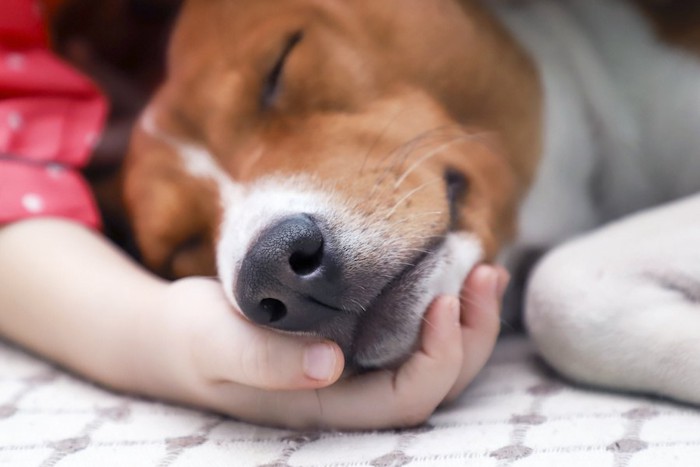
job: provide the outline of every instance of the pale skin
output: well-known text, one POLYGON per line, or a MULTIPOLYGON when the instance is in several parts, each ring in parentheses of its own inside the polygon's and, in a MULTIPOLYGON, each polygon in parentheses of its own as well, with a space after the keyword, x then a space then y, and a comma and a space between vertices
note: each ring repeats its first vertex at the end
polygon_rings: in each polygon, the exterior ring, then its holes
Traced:
POLYGON ((482 368, 492 351, 499 329, 501 296, 509 277, 503 269, 485 265, 478 266, 465 281, 461 302, 457 297, 439 297, 426 312, 419 348, 398 370, 373 372, 350 378, 340 378, 344 365, 342 353, 334 343, 311 338, 285 335, 253 325, 229 305, 215 280, 192 278, 170 283, 155 277, 123 255, 103 237, 70 221, 46 218, 22 221, 0 228, 0 335, 112 389, 145 395, 212 410, 254 423, 296 428, 377 429, 416 425, 425 421, 439 405, 456 398, 482 368))

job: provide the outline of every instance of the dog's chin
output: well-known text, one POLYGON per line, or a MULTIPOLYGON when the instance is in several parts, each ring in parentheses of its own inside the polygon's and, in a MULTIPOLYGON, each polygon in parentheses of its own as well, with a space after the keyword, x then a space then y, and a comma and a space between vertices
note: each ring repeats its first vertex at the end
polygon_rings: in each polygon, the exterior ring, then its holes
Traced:
POLYGON ((394 368, 406 360, 419 346, 419 337, 424 319, 424 315, 432 302, 440 295, 458 295, 466 277, 482 256, 482 249, 477 239, 472 235, 464 233, 449 233, 444 240, 421 256, 415 264, 405 269, 383 289, 379 295, 360 317, 355 329, 353 341, 349 346, 341 344, 346 356, 346 366, 351 373, 379 368, 394 368))

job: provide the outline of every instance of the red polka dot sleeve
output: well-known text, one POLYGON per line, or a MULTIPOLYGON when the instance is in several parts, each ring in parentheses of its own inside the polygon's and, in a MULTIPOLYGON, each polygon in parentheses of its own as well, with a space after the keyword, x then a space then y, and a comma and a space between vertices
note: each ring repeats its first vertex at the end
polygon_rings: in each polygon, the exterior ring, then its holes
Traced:
POLYGON ((72 219, 92 228, 100 228, 99 214, 89 187, 78 170, 86 164, 97 141, 104 122, 107 107, 105 99, 93 83, 52 54, 49 50, 38 0, 0 0, 0 224, 36 216, 54 216, 72 219))

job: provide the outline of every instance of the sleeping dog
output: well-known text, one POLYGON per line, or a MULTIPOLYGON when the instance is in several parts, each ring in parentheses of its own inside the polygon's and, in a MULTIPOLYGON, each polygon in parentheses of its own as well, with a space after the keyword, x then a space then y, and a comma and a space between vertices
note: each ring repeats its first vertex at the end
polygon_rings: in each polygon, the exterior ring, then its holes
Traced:
POLYGON ((413 350, 426 306, 440 293, 455 293, 475 263, 500 259, 514 265, 531 251, 548 250, 570 238, 636 211, 684 197, 688 199, 600 230, 555 250, 537 269, 526 292, 526 323, 544 357, 562 373, 578 380, 616 388, 659 393, 699 403, 700 271, 700 199, 691 196, 700 190, 700 64, 699 7, 681 1, 659 4, 637 0, 401 0, 186 0, 169 47, 167 79, 143 113, 134 134, 126 166, 124 191, 130 219, 146 266, 164 276, 217 275, 231 304, 254 322, 286 332, 318 335, 339 342, 349 365, 359 370, 397 365, 413 350))

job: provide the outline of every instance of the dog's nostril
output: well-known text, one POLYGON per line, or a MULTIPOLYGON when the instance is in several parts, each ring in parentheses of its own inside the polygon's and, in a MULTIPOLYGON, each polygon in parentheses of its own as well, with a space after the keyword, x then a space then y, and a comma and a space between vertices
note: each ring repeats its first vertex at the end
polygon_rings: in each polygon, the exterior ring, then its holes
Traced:
POLYGON ((311 274, 320 268, 323 260, 323 242, 320 242, 315 250, 310 253, 307 251, 296 251, 289 257, 289 263, 292 270, 299 276, 306 276, 311 274))
POLYGON ((287 309, 284 303, 279 300, 270 298, 267 298, 260 301, 260 308, 264 311, 268 318, 268 323, 273 323, 278 321, 285 317, 287 313, 287 309))

